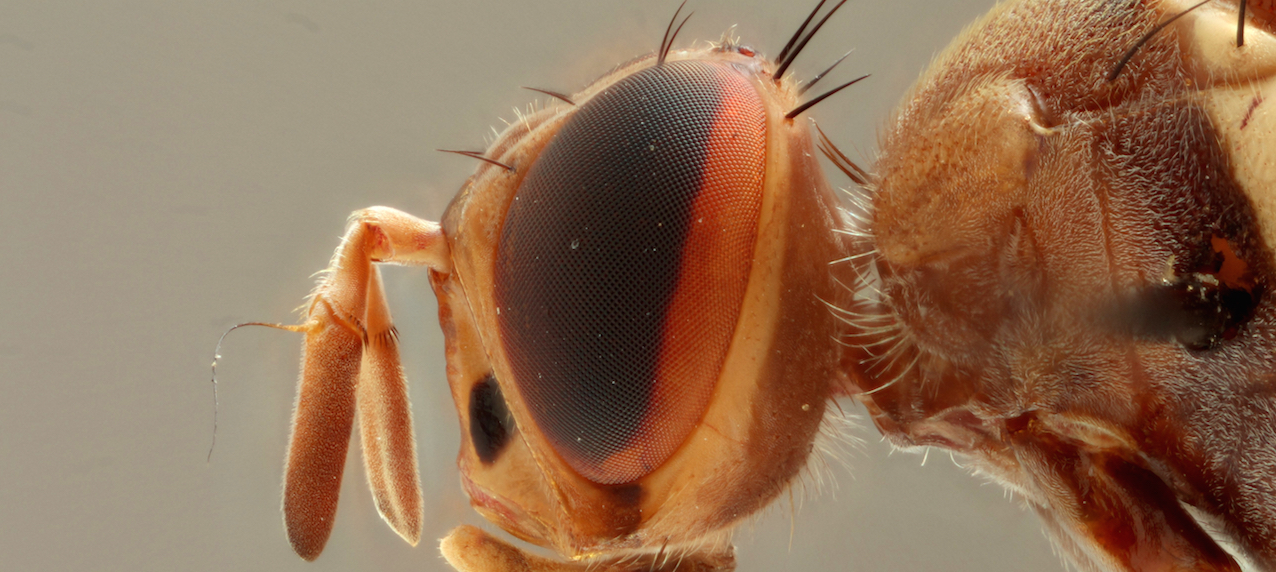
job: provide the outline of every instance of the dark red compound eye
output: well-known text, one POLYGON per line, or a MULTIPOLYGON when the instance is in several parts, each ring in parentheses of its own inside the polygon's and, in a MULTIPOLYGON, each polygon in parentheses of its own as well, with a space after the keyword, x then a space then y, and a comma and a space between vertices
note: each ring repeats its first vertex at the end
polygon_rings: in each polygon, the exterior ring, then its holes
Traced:
POLYGON ((500 332, 517 388, 537 425, 563 459, 582 476, 604 485, 631 482, 655 470, 669 458, 701 420, 709 404, 737 323, 749 276, 762 198, 766 147, 765 110, 749 77, 729 64, 701 61, 676 61, 649 68, 616 83, 581 106, 531 167, 506 214, 496 260, 495 289, 500 332))

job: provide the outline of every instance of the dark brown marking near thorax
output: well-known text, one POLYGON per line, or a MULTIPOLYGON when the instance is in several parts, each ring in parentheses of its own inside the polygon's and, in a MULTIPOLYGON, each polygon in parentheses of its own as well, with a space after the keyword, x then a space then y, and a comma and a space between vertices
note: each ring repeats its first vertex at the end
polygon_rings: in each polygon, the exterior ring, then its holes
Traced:
POLYGON ((1257 95, 1252 98, 1251 102, 1241 123, 1241 129, 1244 130, 1248 125, 1252 117, 1254 112, 1264 100, 1263 95, 1257 95))

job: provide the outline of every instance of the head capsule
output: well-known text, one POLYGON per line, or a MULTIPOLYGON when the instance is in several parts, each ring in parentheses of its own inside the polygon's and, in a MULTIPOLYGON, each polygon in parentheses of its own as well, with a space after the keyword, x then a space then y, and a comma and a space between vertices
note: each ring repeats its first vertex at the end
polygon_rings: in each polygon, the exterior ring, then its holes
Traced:
POLYGON ((513 534, 573 558, 688 549, 690 542, 723 551, 729 526, 770 502, 804 465, 838 372, 834 317, 824 304, 839 294, 827 264, 840 256, 837 203, 817 164, 806 121, 785 118, 798 96, 792 82, 773 79, 774 65, 731 43, 634 60, 570 98, 575 104, 548 106, 506 129, 485 155, 510 167, 482 164, 449 207, 442 222, 453 260, 452 272, 431 274, 447 344, 448 375, 464 435, 458 460, 464 485, 478 511, 513 534))

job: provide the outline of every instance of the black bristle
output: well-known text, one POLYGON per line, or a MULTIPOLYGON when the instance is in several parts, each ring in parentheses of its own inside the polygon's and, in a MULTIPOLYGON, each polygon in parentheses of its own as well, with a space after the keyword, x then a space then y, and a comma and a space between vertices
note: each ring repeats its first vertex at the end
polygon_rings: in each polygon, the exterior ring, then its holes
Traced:
POLYGON ((436 151, 460 155, 486 162, 503 168, 511 172, 515 171, 513 167, 505 163, 486 157, 483 152, 475 151, 458 150, 436 149, 436 151))
POLYGON ((1109 83, 1116 80, 1125 66, 1129 63, 1140 48, 1159 32, 1175 21, 1210 1, 1211 0, 1203 0, 1159 24, 1147 33, 1132 47, 1128 50, 1105 80, 1109 83))
POLYGON ((862 76, 850 81, 828 91, 821 95, 816 97, 792 110, 785 115, 786 119, 792 119, 808 109, 841 90, 869 77, 869 75, 862 76))
POLYGON ((1247 0, 1241 0, 1239 7, 1239 14, 1237 30, 1236 45, 1238 48, 1244 46, 1244 27, 1247 3, 1247 0))
POLYGON ((808 25, 824 4, 826 0, 820 0, 820 1, 803 22, 788 41, 782 50, 776 58, 776 61, 783 61, 794 45, 802 35, 808 25))
MULTIPOLYGON (((668 52, 671 47, 673 40, 677 33, 674 29, 674 25, 681 11, 685 6, 687 0, 683 0, 668 24, 658 52, 657 65, 663 65, 668 52), (671 31, 673 34, 671 37, 671 31)), ((686 24, 686 19, 684 19, 682 24, 686 24)), ((680 24, 677 29, 680 30, 682 26, 680 24)))
POLYGON ((540 93, 560 100, 574 106, 577 104, 567 96, 557 92, 533 87, 523 86, 521 88, 540 93))
POLYGON ((773 77, 778 82, 796 58, 824 24, 847 0, 841 0, 838 4, 833 7, 794 47, 791 51, 786 53, 784 58, 779 61, 779 65, 773 77))
POLYGON ((823 71, 815 76, 801 87, 798 91, 799 96, 803 95, 851 54, 855 51, 852 49, 842 56, 831 65, 823 71))
POLYGON ((869 179, 869 174, 846 156, 816 124, 816 128, 819 138, 818 146, 821 153, 850 179, 855 183, 861 185, 866 185, 869 179))

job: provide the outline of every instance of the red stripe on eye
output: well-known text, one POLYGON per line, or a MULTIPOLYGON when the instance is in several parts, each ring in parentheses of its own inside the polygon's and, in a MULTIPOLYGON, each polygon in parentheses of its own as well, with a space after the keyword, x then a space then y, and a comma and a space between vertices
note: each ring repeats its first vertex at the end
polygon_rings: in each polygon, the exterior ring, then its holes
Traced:
POLYGON ((653 394, 645 438, 663 441, 656 449, 674 451, 694 429, 707 410, 737 324, 750 273, 762 199, 766 152, 766 119, 762 102, 749 80, 728 66, 716 65, 721 102, 714 121, 704 161, 701 187, 693 203, 677 286, 667 308, 659 366, 659 376, 653 394))

